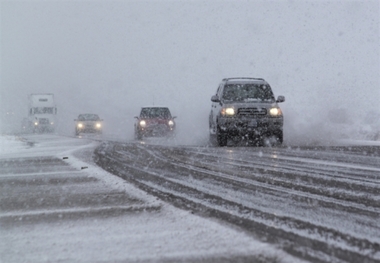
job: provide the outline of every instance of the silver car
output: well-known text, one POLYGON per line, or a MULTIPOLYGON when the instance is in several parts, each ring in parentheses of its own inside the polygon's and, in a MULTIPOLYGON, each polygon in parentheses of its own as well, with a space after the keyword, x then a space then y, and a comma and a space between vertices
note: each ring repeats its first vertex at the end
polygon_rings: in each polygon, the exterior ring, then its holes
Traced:
POLYGON ((103 120, 96 114, 80 114, 77 119, 73 120, 75 121, 75 134, 78 135, 81 133, 96 133, 100 134, 102 133, 103 125, 103 120))

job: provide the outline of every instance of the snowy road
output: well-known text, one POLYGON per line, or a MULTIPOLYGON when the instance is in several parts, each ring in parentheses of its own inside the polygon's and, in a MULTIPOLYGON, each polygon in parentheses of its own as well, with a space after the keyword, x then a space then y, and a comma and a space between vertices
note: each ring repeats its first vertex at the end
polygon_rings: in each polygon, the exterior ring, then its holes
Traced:
MULTIPOLYGON (((239 229, 221 224, 215 220, 202 217, 174 207, 140 190, 124 180, 97 167, 93 161, 93 152, 99 143, 87 138, 74 138, 52 135, 30 135, 19 137, 0 137, 0 263, 39 262, 204 262, 304 262, 282 251, 271 244, 263 242, 239 229)), ((138 157, 134 157, 136 162, 143 162, 138 157)), ((129 155, 123 152, 124 158, 129 155)), ((143 148, 139 148, 143 152, 147 151, 143 148)), ((130 152, 131 156, 137 152, 130 152)))
POLYGON ((183 209, 230 224, 236 225, 251 235, 273 244, 298 257, 315 262, 380 262, 380 146, 302 147, 269 148, 239 147, 216 148, 210 147, 163 146, 143 143, 114 143, 108 142, 101 145, 96 151, 96 162, 105 169, 115 174, 163 200, 183 209))

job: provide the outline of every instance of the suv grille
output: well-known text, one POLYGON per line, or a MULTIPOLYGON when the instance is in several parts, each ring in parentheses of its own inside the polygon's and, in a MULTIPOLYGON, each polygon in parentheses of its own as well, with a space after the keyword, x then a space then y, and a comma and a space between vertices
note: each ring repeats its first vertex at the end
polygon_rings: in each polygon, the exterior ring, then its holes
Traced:
POLYGON ((262 115, 266 115, 267 113, 267 112, 266 108, 240 108, 242 109, 238 109, 238 115, 243 116, 251 116, 262 115))
POLYGON ((40 118, 39 121, 40 124, 50 124, 49 119, 44 118, 40 118))

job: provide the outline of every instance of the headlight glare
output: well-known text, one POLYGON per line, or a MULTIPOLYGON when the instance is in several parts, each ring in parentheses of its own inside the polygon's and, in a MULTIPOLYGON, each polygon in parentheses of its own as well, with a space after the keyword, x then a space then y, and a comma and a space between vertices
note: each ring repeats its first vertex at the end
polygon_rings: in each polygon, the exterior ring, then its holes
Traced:
POLYGON ((139 123, 140 126, 142 127, 146 127, 146 122, 143 120, 142 119, 139 123))
POLYGON ((101 123, 96 123, 96 127, 99 128, 101 128, 101 123))
POLYGON ((235 111, 234 108, 230 107, 228 108, 223 108, 221 112, 223 116, 224 115, 231 116, 235 115, 235 111))
POLYGON ((168 123, 169 126, 174 126, 174 122, 171 120, 169 120, 168 123))
POLYGON ((78 123, 77 127, 78 125, 78 128, 82 128, 83 126, 83 124, 82 123, 78 123))
POLYGON ((278 116, 282 115, 281 109, 279 108, 271 108, 269 111, 271 116, 278 116))
POLYGON ((34 125, 37 126, 38 124, 38 122, 35 122, 34 125))

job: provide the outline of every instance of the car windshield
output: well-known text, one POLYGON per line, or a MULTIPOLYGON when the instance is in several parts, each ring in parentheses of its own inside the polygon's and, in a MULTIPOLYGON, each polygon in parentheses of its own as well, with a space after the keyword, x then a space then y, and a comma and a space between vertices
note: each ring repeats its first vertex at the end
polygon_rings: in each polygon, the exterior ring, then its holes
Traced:
POLYGON ((143 118, 156 118, 169 119, 172 117, 168 108, 157 108, 153 107, 151 108, 143 108, 141 111, 140 117, 143 118))
POLYGON ((78 120, 83 121, 98 121, 100 119, 98 115, 94 114, 83 114, 78 116, 78 120))
POLYGON ((268 85, 262 84, 254 84, 250 83, 248 84, 229 84, 225 86, 223 93, 223 100, 228 101, 239 101, 243 102, 256 101, 275 101, 274 96, 271 89, 268 85))

